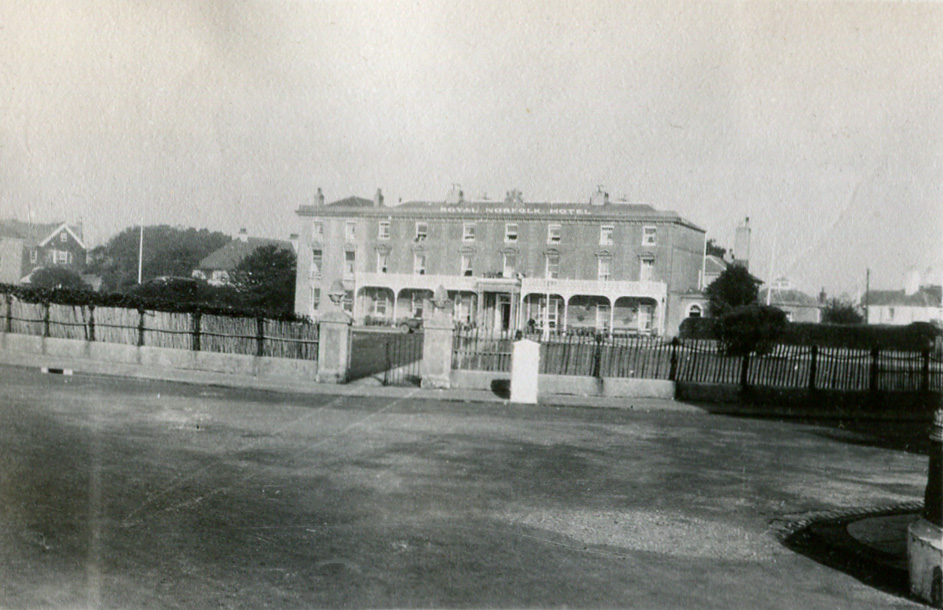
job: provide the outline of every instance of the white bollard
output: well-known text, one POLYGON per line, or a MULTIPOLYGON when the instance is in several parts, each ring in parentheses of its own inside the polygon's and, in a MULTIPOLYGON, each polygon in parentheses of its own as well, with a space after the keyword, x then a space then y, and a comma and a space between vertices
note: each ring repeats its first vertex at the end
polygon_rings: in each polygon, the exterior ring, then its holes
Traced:
POLYGON ((539 343, 526 339, 521 339, 513 344, 511 368, 510 401, 516 403, 537 404, 538 386, 540 347, 539 343))

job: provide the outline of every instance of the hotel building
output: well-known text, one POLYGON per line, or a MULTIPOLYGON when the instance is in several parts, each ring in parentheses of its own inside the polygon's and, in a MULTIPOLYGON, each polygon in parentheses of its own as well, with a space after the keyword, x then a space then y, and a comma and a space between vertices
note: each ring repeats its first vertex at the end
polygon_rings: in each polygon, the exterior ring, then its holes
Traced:
POLYGON ((320 188, 314 204, 301 206, 296 212, 302 223, 299 238, 295 312, 317 318, 328 304, 328 294, 339 280, 345 291, 344 306, 357 323, 395 323, 404 318, 421 317, 423 304, 440 285, 445 288, 454 304, 455 320, 485 329, 511 330, 533 326, 565 331, 583 329, 618 333, 675 334, 683 317, 700 314, 704 307, 701 281, 704 263, 705 231, 675 213, 657 210, 648 205, 610 202, 607 194, 600 191, 583 203, 528 203, 514 190, 502 201, 469 201, 454 187, 444 201, 407 202, 388 208, 379 189, 373 200, 353 196, 325 205, 320 188))

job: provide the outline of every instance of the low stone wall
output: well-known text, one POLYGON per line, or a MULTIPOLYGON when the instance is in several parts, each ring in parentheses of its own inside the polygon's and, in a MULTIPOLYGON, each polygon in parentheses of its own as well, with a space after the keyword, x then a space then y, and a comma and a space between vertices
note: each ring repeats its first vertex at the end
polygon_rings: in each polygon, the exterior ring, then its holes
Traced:
POLYGON ((97 362, 110 362, 168 369, 196 370, 252 377, 277 378, 316 379, 318 367, 316 361, 284 358, 278 358, 173 349, 65 339, 49 338, 0 332, 0 349, 12 353, 18 352, 64 359, 84 359, 97 362))
MULTIPOLYGON (((539 395, 562 395, 635 398, 652 398, 675 399, 675 382, 657 380, 620 378, 597 378, 585 376, 570 376, 541 374, 538 381, 539 395)), ((510 386, 510 373, 453 370, 451 374, 451 385, 452 389, 491 390, 501 395, 507 392, 510 386)))

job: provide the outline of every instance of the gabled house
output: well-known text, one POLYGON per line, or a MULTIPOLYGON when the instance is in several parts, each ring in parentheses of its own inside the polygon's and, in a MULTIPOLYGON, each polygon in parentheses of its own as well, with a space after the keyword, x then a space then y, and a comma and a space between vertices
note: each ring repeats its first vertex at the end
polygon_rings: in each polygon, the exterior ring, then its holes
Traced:
POLYGON ((292 241, 279 240, 275 239, 249 237, 245 228, 241 229, 234 239, 224 246, 213 252, 200 261, 199 266, 191 272, 191 277, 206 280, 209 284, 218 286, 230 284, 232 280, 232 274, 244 258, 250 255, 260 247, 274 245, 281 249, 294 250, 295 246, 292 241))
POLYGON ((920 272, 912 269, 907 275, 904 290, 870 290, 862 298, 862 305, 865 310, 867 323, 874 324, 908 325, 914 322, 933 322, 943 325, 943 289, 938 285, 927 285, 923 283, 920 272))
POLYGON ((866 310, 868 324, 877 324, 906 325, 915 322, 934 322, 943 323, 943 304, 941 304, 941 291, 939 286, 923 286, 912 292, 905 290, 872 290, 861 301, 866 310))
POLYGON ((768 304, 785 312, 788 320, 792 322, 806 322, 817 323, 821 322, 822 308, 823 304, 820 300, 792 287, 788 279, 780 277, 773 281, 771 285, 760 290, 757 301, 762 304, 768 304))
POLYGON ((66 267, 80 274, 85 270, 87 249, 83 239, 81 224, 56 223, 40 224, 11 220, 0 220, 0 283, 15 283, 28 282, 30 274, 37 269, 54 266, 66 267))

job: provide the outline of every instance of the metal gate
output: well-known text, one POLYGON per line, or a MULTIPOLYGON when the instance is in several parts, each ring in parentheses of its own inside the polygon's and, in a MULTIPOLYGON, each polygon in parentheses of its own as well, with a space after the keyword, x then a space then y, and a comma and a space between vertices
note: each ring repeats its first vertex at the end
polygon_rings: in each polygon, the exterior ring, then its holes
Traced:
POLYGON ((353 331, 351 335, 350 364, 348 376, 349 382, 370 378, 389 386, 419 386, 421 379, 421 367, 423 344, 423 335, 422 331, 410 333, 375 331, 353 331))

